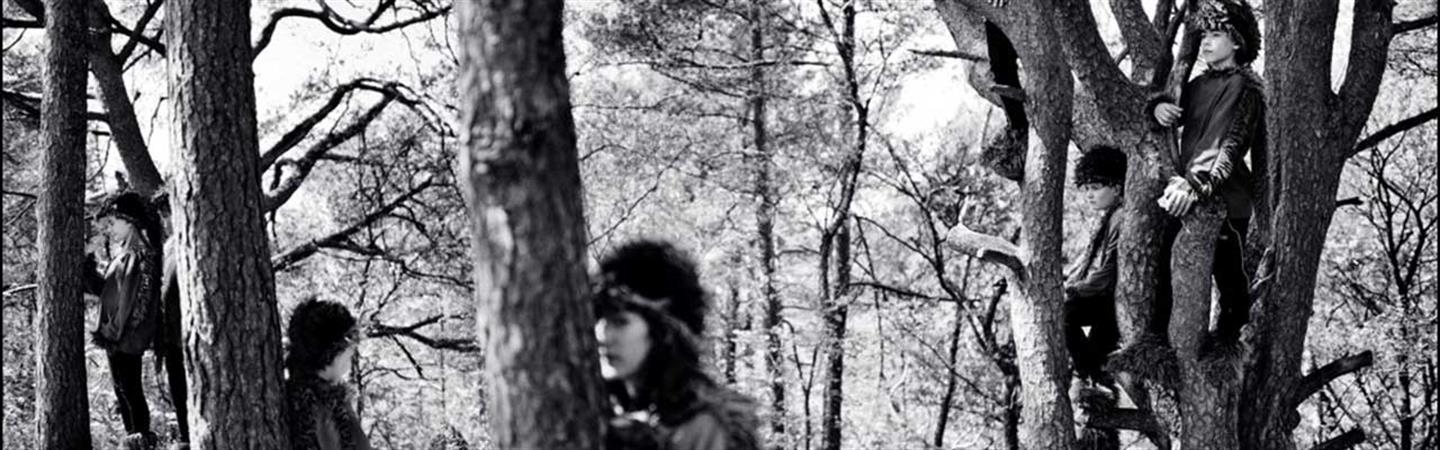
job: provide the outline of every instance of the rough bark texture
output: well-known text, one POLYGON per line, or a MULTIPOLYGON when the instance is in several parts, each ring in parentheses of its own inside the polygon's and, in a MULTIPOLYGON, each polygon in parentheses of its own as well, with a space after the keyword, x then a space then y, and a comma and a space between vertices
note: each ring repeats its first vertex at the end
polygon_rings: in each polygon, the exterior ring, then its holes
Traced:
POLYGON ((562 35, 562 1, 519 1, 463 1, 457 8, 463 52, 459 77, 465 145, 458 161, 470 216, 479 337, 485 342, 489 421, 496 448, 598 448, 601 444, 602 402, 592 308, 586 297, 588 285, 584 262, 586 243, 580 181, 562 35))
POLYGON ((1293 431, 1299 420, 1295 406, 1303 400, 1290 394, 1301 375, 1301 358, 1312 307, 1320 257, 1334 210, 1333 202, 1314 199, 1335 199, 1342 167, 1371 112, 1383 74, 1391 36, 1391 2, 1355 1, 1351 48, 1343 84, 1338 93, 1330 89, 1330 66, 1338 4, 1303 4, 1287 0, 1266 3, 1264 41, 1267 48, 1264 76, 1268 112, 1266 119, 1270 195, 1273 211, 1270 240, 1274 250, 1273 279, 1253 310, 1252 336, 1245 336, 1252 350, 1245 358, 1246 379, 1242 398, 1256 400, 1240 419, 1241 447, 1259 449, 1293 449, 1293 431))
POLYGON ((1019 1, 1003 9, 990 8, 987 3, 978 1, 956 2, 936 1, 936 7, 956 35, 971 15, 979 14, 999 26, 1013 42, 1025 70, 1026 111, 1041 141, 1028 148, 1021 187, 1021 244, 1019 254, 1022 267, 1012 268, 1011 277, 1019 288, 1009 303, 1012 329, 1015 337, 1016 363, 1019 368, 1021 409, 1017 439, 1021 448, 1048 449, 1069 449, 1075 445, 1073 419, 1067 392, 1069 369, 1062 345, 1060 298, 1061 270, 1059 259, 1052 256, 1060 254, 1061 219, 1066 150, 1071 137, 1072 76, 1061 46, 1061 39, 1055 28, 1054 5, 1019 1))
POLYGON ((248 57, 250 45, 249 1, 240 0, 223 2, 174 0, 168 2, 165 34, 169 41, 169 90, 175 122, 170 139, 176 149, 175 172, 171 194, 178 251, 176 257, 181 292, 187 378, 192 383, 188 401, 191 445, 200 449, 288 449, 286 423, 283 419, 282 358, 279 317, 262 212, 252 71, 248 57))
POLYGON ((1220 211, 1214 203, 1207 202, 1188 215, 1177 239, 1170 263, 1173 269, 1174 289, 1174 303, 1168 333, 1177 353, 1181 384, 1178 390, 1182 433, 1178 442, 1186 449, 1238 449, 1236 428, 1238 381, 1236 358, 1232 355, 1209 353, 1202 354, 1202 345, 1207 338, 1211 306, 1211 272, 1216 242, 1222 220, 1220 211))
POLYGON ((84 337, 85 303, 82 298, 82 266, 85 238, 84 204, 86 63, 81 54, 84 44, 85 22, 83 0, 49 0, 44 4, 50 18, 46 25, 42 75, 40 190, 36 207, 37 223, 38 283, 35 320, 35 419, 36 435, 41 448, 78 449, 91 448, 84 337))

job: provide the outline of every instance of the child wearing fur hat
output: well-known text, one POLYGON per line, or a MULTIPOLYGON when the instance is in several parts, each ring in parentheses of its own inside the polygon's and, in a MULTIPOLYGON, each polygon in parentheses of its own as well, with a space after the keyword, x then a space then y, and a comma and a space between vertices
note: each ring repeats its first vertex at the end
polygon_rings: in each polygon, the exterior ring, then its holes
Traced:
POLYGON ((157 216, 142 196, 133 192, 125 192, 108 201, 98 217, 108 219, 107 232, 118 245, 118 254, 111 260, 102 275, 92 255, 87 255, 83 271, 85 292, 99 296, 101 310, 97 329, 91 333, 94 343, 106 352, 117 404, 126 434, 125 448, 150 448, 157 444, 158 439, 151 429, 149 410, 142 382, 141 364, 143 352, 152 347, 158 326, 160 261, 160 241, 163 232, 157 216))
POLYGON ((1220 197, 1227 214, 1216 246, 1213 270, 1215 284, 1220 294, 1220 312, 1214 343, 1232 342, 1238 339, 1241 326, 1247 321, 1249 304, 1248 285, 1242 262, 1247 228, 1251 213, 1252 177, 1244 159, 1248 152, 1262 153, 1265 141, 1263 84, 1248 65, 1257 57, 1260 45, 1258 24, 1249 6, 1242 0, 1229 0, 1203 4, 1193 25, 1203 32, 1198 57, 1206 64, 1206 71, 1185 84, 1177 103, 1173 98, 1156 97, 1151 103, 1151 113, 1160 126, 1182 128, 1178 153, 1171 156, 1180 175, 1171 178, 1158 203, 1173 217, 1166 229, 1158 276, 1157 315, 1162 323, 1153 324, 1156 329, 1164 329, 1171 301, 1169 260, 1171 247, 1180 229, 1180 220, 1201 198, 1220 197))
POLYGON ((367 450, 371 448, 358 416, 352 405, 352 392, 346 383, 353 359, 358 338, 357 321, 342 304, 310 298, 302 301, 294 310, 287 328, 288 352, 285 362, 288 373, 286 384, 286 415, 289 421, 291 449, 299 450, 367 450))
POLYGON ((605 437, 608 448, 688 450, 747 450, 760 448, 753 405, 747 398, 716 383, 702 370, 700 356, 707 300, 693 263, 670 244, 656 241, 638 241, 624 245, 602 260, 592 296, 597 318, 595 327, 603 376, 612 406, 605 437))
POLYGON ((1080 380, 1109 387, 1111 380, 1102 370, 1107 354, 1118 346, 1119 334, 1115 313, 1115 293, 1117 276, 1118 244, 1124 216, 1116 212, 1123 201, 1124 180, 1127 166, 1125 154, 1116 148, 1105 146, 1097 146, 1084 153, 1076 165, 1074 184, 1087 193, 1091 206, 1102 213, 1084 254, 1068 271, 1064 285, 1065 303, 1065 335, 1076 377, 1080 380), (1082 328, 1086 326, 1091 327, 1088 336, 1082 328))

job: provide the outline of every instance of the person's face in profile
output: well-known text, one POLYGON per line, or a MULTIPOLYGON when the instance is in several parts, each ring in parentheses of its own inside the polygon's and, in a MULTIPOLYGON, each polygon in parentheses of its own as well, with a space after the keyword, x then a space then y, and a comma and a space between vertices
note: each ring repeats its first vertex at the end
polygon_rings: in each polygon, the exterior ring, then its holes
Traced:
POLYGON ((1091 207, 1096 210, 1102 211, 1112 207, 1118 206, 1120 200, 1119 189, 1113 186, 1093 185, 1086 185, 1083 190, 1091 207))
POLYGON ((648 323, 636 312, 617 310, 602 317, 596 322, 595 331, 598 342, 602 376, 606 381, 633 381, 638 374, 653 344, 648 323))

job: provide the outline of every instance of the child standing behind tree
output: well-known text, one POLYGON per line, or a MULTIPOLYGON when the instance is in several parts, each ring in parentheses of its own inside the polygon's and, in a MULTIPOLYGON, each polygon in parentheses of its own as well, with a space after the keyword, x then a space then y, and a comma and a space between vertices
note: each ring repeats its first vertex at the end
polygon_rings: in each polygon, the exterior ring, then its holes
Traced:
POLYGON ((1182 126, 1179 153, 1171 155, 1179 175, 1171 178, 1159 203, 1173 218, 1168 225, 1162 247, 1157 294, 1157 330, 1166 330, 1172 298, 1169 263, 1172 246, 1181 226, 1180 220, 1200 199, 1217 196, 1223 200, 1226 216, 1215 250, 1213 273, 1219 295, 1220 312, 1213 343, 1230 343, 1238 339, 1241 327, 1248 319, 1249 300, 1247 279, 1242 259, 1252 204, 1251 173, 1244 160, 1246 153, 1263 149, 1265 139, 1262 83, 1248 65, 1257 57, 1260 46, 1258 25, 1249 5, 1240 0, 1208 4, 1198 13, 1197 24, 1204 33, 1198 57, 1207 64, 1206 71, 1186 84, 1177 105, 1174 99, 1158 98, 1151 103, 1153 116, 1160 125, 1168 127, 1182 126))
POLYGON ((150 414, 142 382, 142 353, 153 346, 158 324, 160 272, 160 240, 163 233, 158 217, 138 193, 127 192, 117 196, 106 205, 100 216, 109 218, 108 232, 119 245, 117 256, 111 260, 103 274, 98 272, 93 256, 87 256, 84 270, 86 292, 99 296, 101 309, 98 328, 91 333, 95 344, 105 350, 110 369, 117 404, 127 437, 124 442, 125 448, 151 448, 157 444, 158 439, 151 429, 150 414))
POLYGON ((371 448, 352 403, 352 391, 346 383, 350 371, 358 336, 355 319, 346 307, 337 303, 312 299, 303 300, 295 308, 287 328, 288 352, 285 363, 289 374, 286 383, 287 418, 289 422, 291 448, 298 450, 367 450, 371 448))
POLYGON ((1075 184, 1089 193, 1091 206, 1101 212, 1099 223, 1083 255, 1068 271, 1064 286, 1065 302, 1065 328, 1066 344, 1071 355, 1076 378, 1109 388, 1111 380, 1102 370, 1107 354, 1116 348, 1119 336, 1115 313, 1115 296, 1117 276, 1118 243, 1124 216, 1117 211, 1122 202, 1126 164, 1126 154, 1112 147, 1100 146, 1087 151, 1080 159, 1075 168, 1075 184), (1088 336, 1082 329, 1086 326, 1091 327, 1088 336))

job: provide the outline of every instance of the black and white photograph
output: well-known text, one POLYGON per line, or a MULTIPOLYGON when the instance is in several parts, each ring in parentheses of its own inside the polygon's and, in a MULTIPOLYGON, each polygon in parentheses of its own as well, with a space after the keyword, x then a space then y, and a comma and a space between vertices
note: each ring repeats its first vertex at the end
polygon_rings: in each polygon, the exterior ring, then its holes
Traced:
POLYGON ((0 448, 62 450, 890 450, 1440 450, 1440 155, 1437 138, 1438 0, 3 0, 3 282, 0 448))

